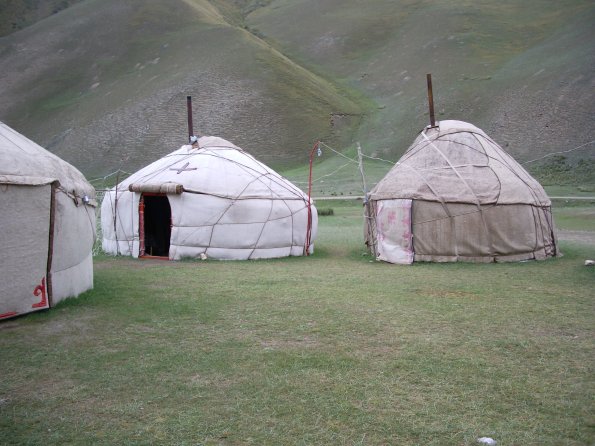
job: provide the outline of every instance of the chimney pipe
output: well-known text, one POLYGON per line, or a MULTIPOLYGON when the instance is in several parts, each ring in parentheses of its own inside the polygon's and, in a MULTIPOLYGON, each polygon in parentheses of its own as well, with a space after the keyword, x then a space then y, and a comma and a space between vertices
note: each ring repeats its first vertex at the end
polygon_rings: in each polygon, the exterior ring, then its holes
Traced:
POLYGON ((432 83, 431 74, 427 74, 427 78, 428 98, 429 105, 430 121, 430 127, 436 127, 434 108, 433 96, 432 83))
POLYGON ((193 122, 192 117, 193 119, 192 112, 192 101, 191 96, 187 96, 187 107, 188 127, 188 139, 190 143, 190 137, 194 135, 193 126, 193 122))

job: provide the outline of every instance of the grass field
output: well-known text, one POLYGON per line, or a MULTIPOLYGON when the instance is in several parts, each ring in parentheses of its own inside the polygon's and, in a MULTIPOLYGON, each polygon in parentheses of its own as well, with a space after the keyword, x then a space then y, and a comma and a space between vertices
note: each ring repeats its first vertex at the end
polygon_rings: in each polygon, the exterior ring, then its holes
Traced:
MULTIPOLYGON (((564 257, 542 262, 506 264, 416 264, 408 268, 375 262, 363 250, 361 206, 357 201, 318 202, 321 208, 333 208, 334 216, 321 217, 316 252, 312 257, 248 262, 161 262, 99 256, 95 261, 95 289, 52 310, 0 323, 0 443, 38 445, 139 444, 212 445, 468 445, 483 435, 496 439, 499 445, 586 445, 595 442, 593 359, 594 300, 595 270, 583 266, 584 258, 595 258, 595 246, 562 243, 564 257)), ((581 228, 583 207, 557 210, 563 228, 581 228)))

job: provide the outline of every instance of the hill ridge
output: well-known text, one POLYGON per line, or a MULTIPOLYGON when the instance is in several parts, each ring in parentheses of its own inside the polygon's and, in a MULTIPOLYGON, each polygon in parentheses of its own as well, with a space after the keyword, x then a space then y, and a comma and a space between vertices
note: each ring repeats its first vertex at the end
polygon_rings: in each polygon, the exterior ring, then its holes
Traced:
POLYGON ((357 113, 359 108, 355 101, 328 81, 306 70, 243 28, 228 22, 212 3, 201 0, 182 0, 177 3, 185 7, 171 8, 171 3, 155 0, 121 3, 111 0, 100 2, 92 0, 80 3, 31 27, 1 39, 0 62, 9 67, 0 77, 0 95, 5 99, 0 106, 0 118, 72 163, 88 174, 99 175, 121 168, 134 169, 179 147, 185 139, 185 95, 192 95, 195 100, 195 122, 199 131, 225 137, 271 164, 282 166, 303 160, 313 140, 323 137, 339 141, 349 139, 350 129, 338 129, 330 124, 330 115, 336 112, 357 113), (29 64, 23 57, 23 53, 35 55, 35 63, 29 64))
MULTIPOLYGON (((305 165, 312 142, 320 138, 339 149, 349 149, 357 139, 374 155, 396 160, 427 121, 425 73, 433 72, 437 119, 458 119, 475 123, 521 162, 531 155, 558 151, 595 138, 591 124, 595 109, 592 92, 595 85, 594 6, 586 0, 561 0, 555 6, 544 0, 531 0, 521 3, 511 0, 488 4, 460 0, 448 5, 428 1, 374 0, 364 3, 354 0, 180 0, 174 5, 164 0, 118 2, 114 0, 85 0, 16 33, 0 38, 0 64, 6 68, 0 75, 0 119, 69 161, 87 174, 100 175, 121 168, 131 171, 179 147, 185 138, 185 95, 194 96, 196 130, 227 138, 278 170, 305 165)), ((571 160, 595 156, 595 150, 572 154, 571 160)))

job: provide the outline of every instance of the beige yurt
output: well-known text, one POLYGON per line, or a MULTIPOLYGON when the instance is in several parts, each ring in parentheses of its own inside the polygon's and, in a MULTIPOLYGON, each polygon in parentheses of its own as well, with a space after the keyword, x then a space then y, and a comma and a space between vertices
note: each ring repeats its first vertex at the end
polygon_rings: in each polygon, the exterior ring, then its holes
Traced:
POLYGON ((480 129, 466 122, 448 120, 439 122, 437 126, 424 129, 393 168, 369 193, 366 209, 366 243, 377 258, 390 263, 410 264, 414 261, 450 262, 455 261, 488 262, 518 261, 532 259, 544 259, 558 254, 557 244, 551 210, 551 202, 543 188, 526 170, 480 129))
POLYGON ((221 138, 203 136, 193 145, 186 145, 136 172, 105 194, 101 207, 102 245, 105 252, 116 255, 127 255, 135 257, 159 257, 174 260, 189 258, 237 260, 299 256, 312 253, 317 226, 317 213, 307 196, 296 186, 240 148, 221 138))
POLYGON ((95 238, 95 190, 78 170, 0 121, 0 237, 0 320, 51 307, 65 298, 75 296, 93 287, 92 249, 95 238))

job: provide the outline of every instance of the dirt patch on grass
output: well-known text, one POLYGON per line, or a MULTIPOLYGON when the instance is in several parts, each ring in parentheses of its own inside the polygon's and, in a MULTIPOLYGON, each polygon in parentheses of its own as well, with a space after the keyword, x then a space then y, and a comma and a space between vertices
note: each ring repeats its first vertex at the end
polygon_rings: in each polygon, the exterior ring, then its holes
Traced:
POLYGON ((559 240, 567 241, 575 243, 585 244, 595 246, 595 232, 590 231, 568 230, 558 230, 558 236, 559 240))
POLYGON ((107 258, 99 258, 94 259, 94 268, 97 270, 106 270, 113 269, 115 265, 127 269, 139 270, 148 268, 149 267, 165 267, 178 268, 190 265, 197 267, 201 262, 175 261, 170 261, 166 259, 156 259, 152 258, 146 259, 139 259, 131 257, 117 256, 119 257, 107 258))
POLYGON ((569 340, 589 339, 590 334, 584 330, 576 329, 571 331, 562 329, 553 329, 549 330, 545 329, 534 330, 533 334, 537 337, 550 338, 569 340))
POLYGON ((193 386, 197 386, 220 389, 223 390, 231 388, 236 385, 249 380, 249 377, 238 377, 230 378, 232 377, 212 376, 207 376, 200 374, 195 374, 189 377, 189 383, 193 386))
POLYGON ((307 348, 315 348, 321 345, 317 339, 306 336, 298 339, 277 339, 261 340, 260 345, 266 350, 291 350, 307 348))
POLYGON ((20 321, 17 319, 18 320, 2 321, 0 324, 0 332, 3 331, 18 329, 21 325, 20 321))
POLYGON ((420 294, 427 297, 438 298, 451 299, 455 298, 474 299, 478 299, 479 297, 477 294, 469 292, 464 291, 460 291, 438 290, 433 289, 420 293, 420 294))
MULTIPOLYGON (((85 336, 92 325, 92 322, 96 317, 94 310, 86 309, 84 314, 77 314, 76 319, 70 317, 50 318, 39 321, 34 325, 25 325, 24 323, 27 319, 26 315, 20 318, 0 323, 0 331, 18 330, 26 327, 26 332, 23 332, 23 337, 44 339, 50 336, 58 335, 62 339, 68 339, 68 335, 74 335, 78 338, 85 336)), ((61 311, 60 310, 50 310, 45 311, 61 311)))

